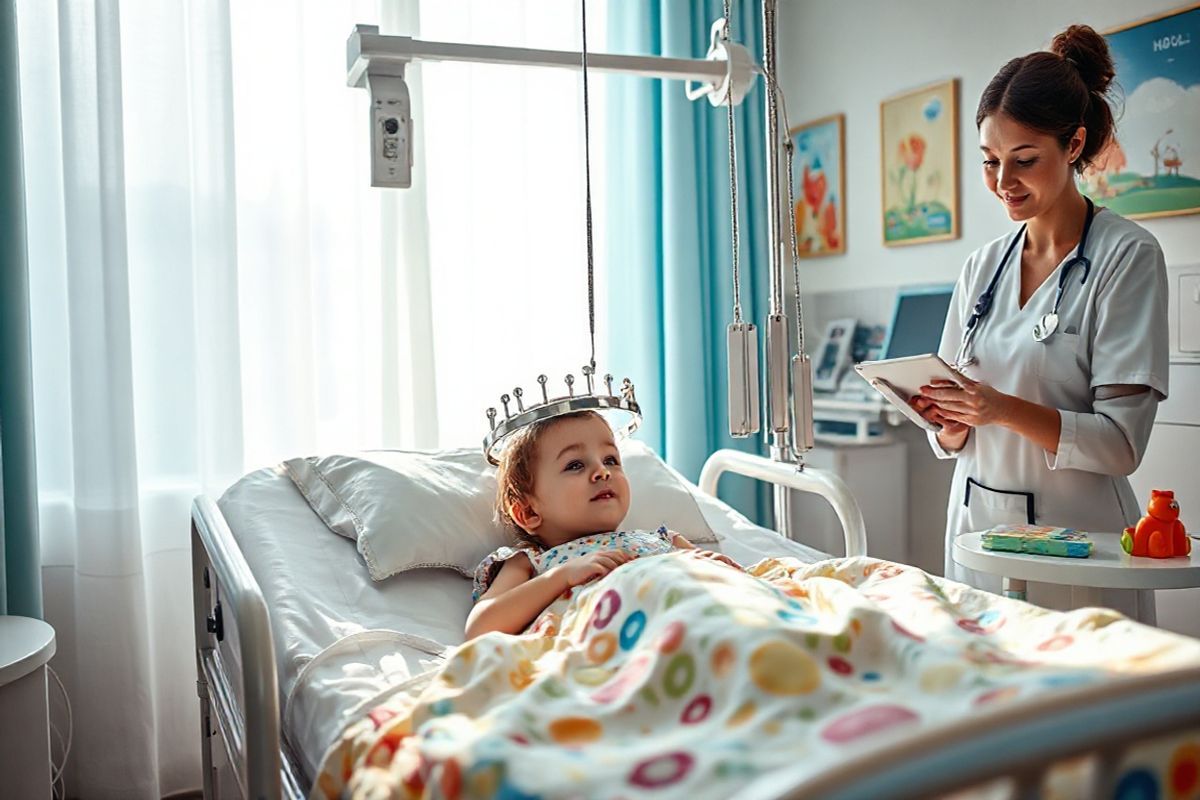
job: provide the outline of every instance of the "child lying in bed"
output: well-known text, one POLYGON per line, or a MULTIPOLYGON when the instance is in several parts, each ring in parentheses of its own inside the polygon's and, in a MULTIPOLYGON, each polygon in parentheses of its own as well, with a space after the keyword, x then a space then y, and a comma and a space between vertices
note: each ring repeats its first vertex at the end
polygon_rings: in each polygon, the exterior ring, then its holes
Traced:
POLYGON ((660 528, 657 532, 616 530, 630 508, 630 490, 610 426, 598 413, 586 411, 537 422, 517 432, 502 456, 498 474, 497 514, 522 542, 517 547, 502 547, 487 557, 476 570, 474 589, 476 603, 468 617, 465 633, 468 640, 489 631, 521 632, 565 590, 601 577, 632 559, 684 549, 695 550, 697 555, 740 568, 733 560, 722 554, 699 550, 679 534, 660 528))

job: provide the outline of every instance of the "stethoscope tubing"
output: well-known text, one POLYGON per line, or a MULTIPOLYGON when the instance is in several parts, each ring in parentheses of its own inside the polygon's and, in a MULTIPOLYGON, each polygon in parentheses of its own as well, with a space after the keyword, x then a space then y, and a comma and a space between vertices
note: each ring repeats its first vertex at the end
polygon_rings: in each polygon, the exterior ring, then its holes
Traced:
MULTIPOLYGON (((986 288, 979 296, 970 316, 965 325, 962 339, 955 361, 955 368, 960 369, 975 363, 974 355, 968 355, 981 322, 987 317, 992 308, 996 287, 1027 227, 1023 223, 1006 249, 986 288)), ((1083 231, 1074 257, 1061 267, 1055 299, 1051 312, 1043 317, 1034 330, 1034 336, 1037 341, 1044 342, 1053 334, 1057 326, 1057 317, 1070 276, 1077 265, 1083 267, 1084 273, 1079 285, 1085 284, 1090 274, 1091 262, 1084 254, 1088 237, 1095 213, 1093 201, 1085 196, 1087 211, 1083 231), (1051 317, 1054 323, 1046 326, 1051 317), (1045 334, 1040 333, 1045 325, 1045 334)))

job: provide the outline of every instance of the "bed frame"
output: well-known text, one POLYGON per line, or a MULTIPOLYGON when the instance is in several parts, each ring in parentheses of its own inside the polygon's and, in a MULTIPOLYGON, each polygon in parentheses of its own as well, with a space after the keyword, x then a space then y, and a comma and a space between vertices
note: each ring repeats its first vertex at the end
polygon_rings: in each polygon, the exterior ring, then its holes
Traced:
POLYGON ((221 798, 222 775, 216 757, 223 754, 235 777, 240 797, 267 800, 304 797, 308 794, 292 759, 283 751, 280 733, 280 707, 274 644, 265 599, 218 506, 211 498, 201 495, 193 501, 191 526, 193 603, 200 716, 204 799, 221 798), (220 752, 213 747, 217 738, 224 747, 220 752))
MULTIPOLYGON (((785 769, 767 774, 747 785, 741 796, 758 800, 792 798, 926 797, 1003 778, 1012 779, 1016 797, 1038 797, 1045 771, 1063 759, 1087 755, 1096 761, 1091 797, 1111 796, 1118 755, 1132 744, 1162 734, 1200 729, 1200 672, 1199 668, 1107 683, 1060 698, 1039 697, 1031 704, 1015 703, 999 714, 963 719, 916 737, 866 750, 818 776, 807 776, 785 769)), ((222 798, 218 758, 228 763, 239 798, 299 800, 307 796, 310 784, 280 734, 280 702, 274 646, 265 600, 217 504, 208 496, 198 496, 192 505, 193 598, 205 800, 222 798)), ((722 473, 732 472, 780 486, 823 496, 832 505, 843 527, 846 555, 866 555, 866 537, 861 511, 842 479, 829 472, 777 462, 731 449, 714 452, 701 472, 699 487, 713 496, 722 473)))

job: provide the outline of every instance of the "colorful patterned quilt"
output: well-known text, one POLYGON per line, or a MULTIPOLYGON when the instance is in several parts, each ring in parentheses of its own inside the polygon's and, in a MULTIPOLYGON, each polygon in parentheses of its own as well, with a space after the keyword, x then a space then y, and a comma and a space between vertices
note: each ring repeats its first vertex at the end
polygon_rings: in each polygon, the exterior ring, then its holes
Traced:
MULTIPOLYGON (((1008 703, 1122 675, 1200 665, 1200 643, 1132 622, 1110 610, 1052 612, 929 576, 916 568, 860 557, 806 564, 793 559, 767 559, 742 572, 684 551, 631 561, 601 580, 564 594, 523 635, 489 634, 456 648, 440 668, 395 691, 349 726, 327 753, 311 794, 314 798, 457 797, 546 798, 728 797, 754 777, 777 767, 803 765, 818 773, 864 742, 878 742, 1008 703)), ((1196 774, 1200 746, 1166 756, 1196 774)))

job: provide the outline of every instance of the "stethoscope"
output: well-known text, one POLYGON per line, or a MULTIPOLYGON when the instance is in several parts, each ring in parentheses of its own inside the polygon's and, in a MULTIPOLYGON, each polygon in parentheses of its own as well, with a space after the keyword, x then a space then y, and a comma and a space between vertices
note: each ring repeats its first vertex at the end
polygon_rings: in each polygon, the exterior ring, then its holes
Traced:
MULTIPOLYGON (((1091 262, 1084 254, 1088 235, 1094 216, 1094 203, 1086 196, 1087 211, 1084 227, 1075 256, 1061 267, 1058 282, 1058 286, 1052 310, 1041 316, 1032 329, 1033 340, 1044 344, 1056 330, 1059 324, 1059 311, 1071 273, 1077 265, 1083 267, 1083 276, 1079 284, 1084 285, 1090 274, 1091 262)), ((986 289, 979 297, 965 326, 963 337, 954 365, 959 370, 978 362, 973 353, 973 343, 980 323, 991 311, 996 287, 1018 243, 1026 230, 1026 225, 1022 225, 1006 250, 986 289)))

